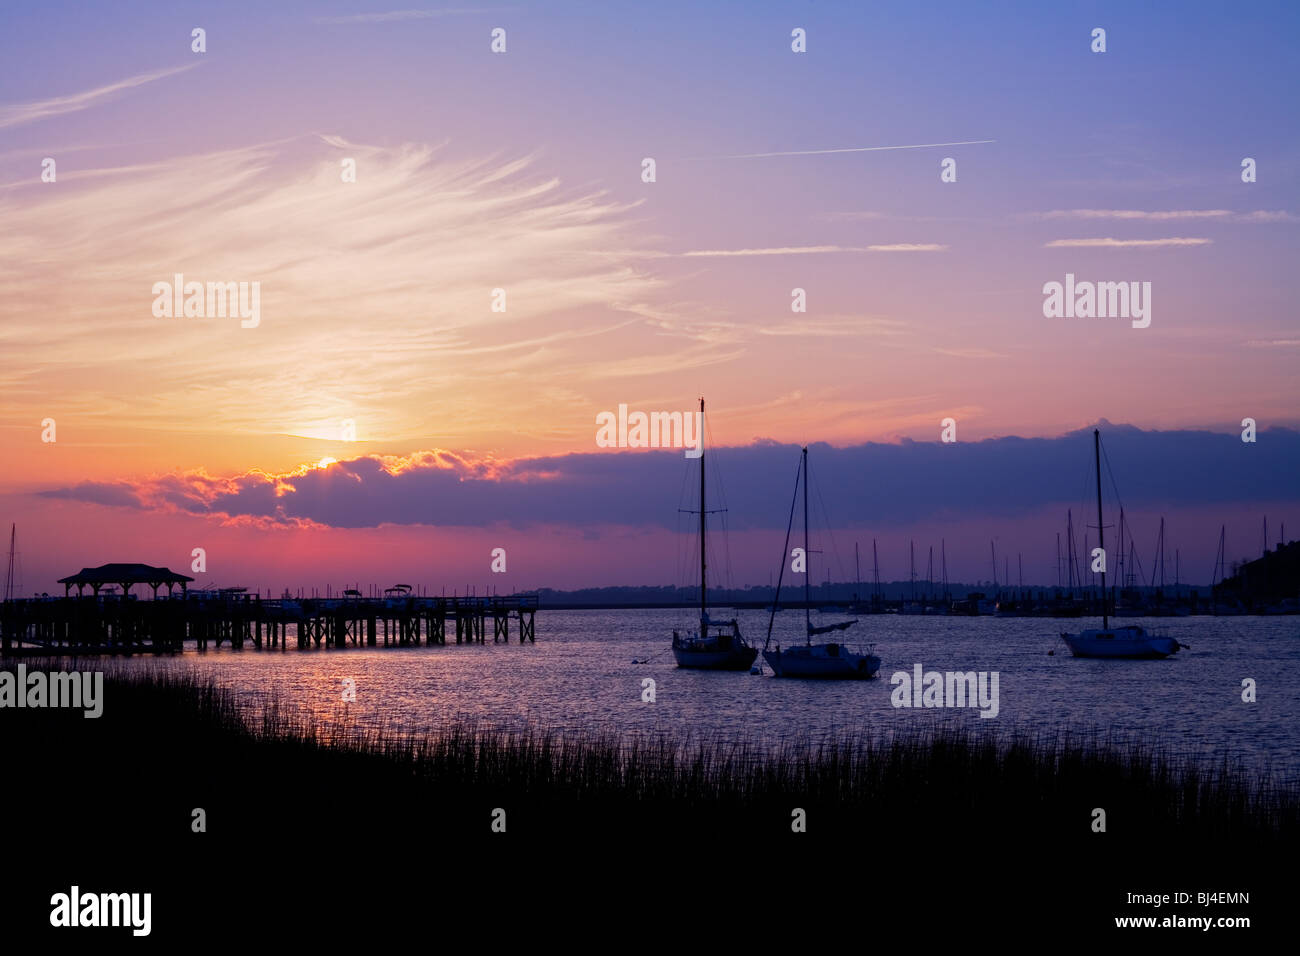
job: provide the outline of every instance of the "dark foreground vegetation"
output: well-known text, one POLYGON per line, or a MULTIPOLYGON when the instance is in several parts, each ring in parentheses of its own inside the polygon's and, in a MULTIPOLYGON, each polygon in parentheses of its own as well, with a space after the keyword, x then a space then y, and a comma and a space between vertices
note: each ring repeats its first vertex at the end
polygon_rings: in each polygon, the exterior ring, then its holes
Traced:
POLYGON ((1237 766, 1171 758, 1154 745, 1075 733, 977 733, 953 727, 901 736, 864 735, 763 745, 689 736, 620 737, 609 733, 564 734, 539 728, 505 729, 461 719, 413 736, 333 723, 327 728, 291 714, 273 700, 242 706, 231 692, 188 674, 125 671, 115 678, 110 667, 103 716, 86 720, 78 710, 6 710, 2 716, 9 767, 22 768, 27 797, 113 811, 113 819, 163 836, 196 807, 205 808, 215 831, 271 829, 284 833, 352 822, 371 832, 412 829, 405 816, 454 815, 458 836, 491 835, 491 810, 506 809, 506 832, 537 837, 657 830, 725 839, 759 831, 774 838, 790 833, 793 808, 807 811, 807 833, 862 838, 900 829, 915 833, 987 833, 1003 839, 1094 841, 1093 809, 1106 810, 1106 834, 1115 840, 1295 840, 1300 822, 1300 794, 1237 766))
POLYGON ((6 784, 3 789, 4 840, 44 876, 30 885, 34 894, 81 879, 159 881, 189 903, 234 892, 249 900, 300 890, 347 896, 356 888, 397 885, 419 873, 416 885, 443 886, 481 879, 512 891, 596 894, 611 878, 666 873, 674 880, 715 880, 720 860, 752 877, 751 862, 789 888, 805 879, 845 881, 858 892, 877 892, 913 874, 930 886, 955 888, 1002 880, 1004 908, 1090 890, 1103 910, 1113 895, 1159 880, 1172 888, 1190 878, 1181 861, 1202 866, 1216 886, 1242 875, 1241 862, 1294 854, 1300 831, 1300 794, 1239 767, 1173 759, 1154 746, 1084 735, 975 732, 952 728, 911 736, 866 735, 764 747, 711 739, 570 734, 451 721, 417 736, 306 722, 269 700, 254 708, 195 676, 120 671, 107 664, 103 716, 86 720, 78 710, 0 710, 6 784), (806 812, 806 833, 792 832, 794 809, 806 812), (1106 832, 1093 832, 1094 808, 1106 810, 1106 832), (491 829, 496 808, 505 810, 505 834, 491 829), (193 830, 194 809, 206 813, 206 833, 193 830))

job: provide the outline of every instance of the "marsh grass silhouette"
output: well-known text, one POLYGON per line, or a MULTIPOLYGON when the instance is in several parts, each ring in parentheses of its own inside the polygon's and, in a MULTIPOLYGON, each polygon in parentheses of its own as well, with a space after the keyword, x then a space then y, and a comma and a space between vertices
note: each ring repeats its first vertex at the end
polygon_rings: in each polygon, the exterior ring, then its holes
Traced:
POLYGON ((273 697, 249 701, 187 672, 113 669, 109 664, 103 717, 87 721, 79 711, 9 710, 2 715, 9 766, 22 769, 24 801, 73 816, 91 811, 133 831, 143 846, 188 834, 191 808, 204 807, 212 829, 236 836, 273 833, 281 840, 345 831, 363 839, 396 838, 423 827, 421 816, 450 816, 459 822, 442 838, 489 839, 491 809, 505 808, 508 831, 529 838, 598 839, 610 833, 690 835, 723 840, 757 833, 780 839, 790 835, 793 807, 807 811, 809 832, 852 842, 893 832, 952 838, 981 833, 1009 843, 1111 844, 1294 842, 1300 825, 1298 791, 1237 763, 1173 756, 1156 742, 1070 730, 973 731, 949 724, 907 732, 846 734, 769 742, 694 735, 563 732, 538 726, 504 727, 466 718, 449 719, 420 733, 397 732, 348 720, 316 721, 293 712, 273 697), (1106 810, 1106 836, 1091 831, 1093 808, 1106 810))
POLYGON ((1047 932, 1112 932, 1128 891, 1256 888, 1249 912, 1262 914, 1259 875, 1295 856, 1300 806, 1296 790, 1234 763, 1174 757, 1161 744, 1090 732, 964 729, 960 726, 772 741, 692 735, 566 731, 450 717, 419 733, 392 731, 340 715, 311 720, 276 699, 241 697, 194 673, 118 667, 106 661, 103 717, 86 720, 78 710, 0 710, 6 773, 0 793, 4 844, 22 875, 5 902, 40 931, 53 893, 84 887, 153 893, 157 937, 243 941, 254 925, 292 932, 387 920, 472 920, 475 927, 550 925, 561 912, 577 926, 604 919, 617 934, 630 915, 656 911, 666 887, 680 887, 735 914, 750 911, 760 888, 824 893, 833 881, 893 920, 942 918, 1022 928, 1036 922, 1047 932), (506 810, 506 835, 491 830, 493 808, 506 810), (1090 829, 1097 806, 1108 814, 1105 834, 1090 829), (793 809, 806 811, 806 833, 792 832, 793 809), (206 811, 206 833, 192 830, 192 809, 206 811))

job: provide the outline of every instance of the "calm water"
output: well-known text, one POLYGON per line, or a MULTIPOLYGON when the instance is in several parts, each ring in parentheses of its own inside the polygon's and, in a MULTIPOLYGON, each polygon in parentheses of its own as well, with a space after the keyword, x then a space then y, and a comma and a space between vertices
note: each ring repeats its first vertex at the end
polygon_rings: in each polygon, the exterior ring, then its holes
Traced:
MULTIPOLYGON (((1138 622, 1177 638, 1192 648, 1164 661, 1097 661, 1070 658, 1055 634, 1080 622, 1041 619, 869 616, 845 634, 846 640, 874 641, 883 662, 879 679, 867 682, 809 682, 748 675, 678 670, 668 649, 672 629, 692 627, 690 610, 539 612, 536 645, 459 646, 300 652, 211 650, 161 662, 161 666, 195 668, 243 695, 277 694, 286 704, 327 724, 340 719, 343 679, 356 681, 357 702, 348 706, 352 719, 416 732, 467 714, 498 724, 538 724, 560 729, 691 730, 767 740, 806 734, 912 727, 937 720, 954 721, 980 731, 1073 726, 1156 738, 1178 751, 1236 756, 1285 780, 1300 781, 1300 617, 1163 619, 1138 622), (981 720, 978 710, 896 709, 890 703, 890 676, 919 662, 929 671, 999 671, 1000 715, 981 720), (1256 680, 1258 703, 1243 704, 1241 681, 1256 680), (656 702, 641 702, 643 678, 655 680, 656 702)), ((767 626, 766 612, 740 611, 741 632, 761 645, 767 626)), ((798 640, 802 614, 780 613, 774 638, 787 645, 798 640)), ((127 666, 152 666, 149 659, 133 659, 127 666)))

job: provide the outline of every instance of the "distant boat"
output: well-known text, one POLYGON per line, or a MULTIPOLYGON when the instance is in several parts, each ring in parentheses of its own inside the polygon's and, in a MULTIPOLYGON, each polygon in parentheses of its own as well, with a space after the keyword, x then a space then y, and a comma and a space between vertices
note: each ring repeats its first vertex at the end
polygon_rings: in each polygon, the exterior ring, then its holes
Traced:
MULTIPOLYGON (((398 609, 405 608, 411 595, 412 586, 405 584, 397 584, 384 590, 385 609, 398 609)), ((360 598, 360 592, 350 592, 346 594, 355 594, 360 598)))
POLYGON ((699 519, 701 589, 699 629, 686 637, 674 630, 672 644, 673 654, 679 668, 734 671, 749 670, 759 651, 747 643, 741 633, 736 620, 714 622, 707 612, 707 553, 706 546, 707 524, 705 455, 703 437, 704 398, 700 398, 701 421, 699 439, 700 488, 699 519))
POLYGON ((1060 635, 1075 657, 1094 658, 1156 659, 1168 657, 1184 646, 1174 639, 1149 633, 1142 626, 1132 625, 1110 628, 1105 579, 1104 523, 1102 509, 1099 430, 1094 428, 1094 450, 1097 486, 1098 523, 1099 543, 1103 557, 1101 576, 1102 614, 1102 628, 1082 631, 1076 634, 1064 633, 1060 635))
MULTIPOLYGON (((881 664, 881 659, 873 654, 853 650, 840 643, 813 643, 811 637, 847 629, 857 623, 855 619, 824 626, 812 626, 810 615, 810 569, 805 568, 805 602, 806 644, 783 649, 778 645, 771 647, 771 634, 775 611, 771 615, 763 656, 776 677, 827 679, 868 679, 874 676, 881 664)), ((808 555, 808 499, 807 448, 803 447, 800 470, 796 480, 796 501, 801 479, 803 486, 804 524, 804 555, 808 555)), ((789 538, 794 516, 794 501, 782 556, 782 578, 789 551, 789 538)), ((778 578, 777 597, 779 601, 780 582, 778 578)))

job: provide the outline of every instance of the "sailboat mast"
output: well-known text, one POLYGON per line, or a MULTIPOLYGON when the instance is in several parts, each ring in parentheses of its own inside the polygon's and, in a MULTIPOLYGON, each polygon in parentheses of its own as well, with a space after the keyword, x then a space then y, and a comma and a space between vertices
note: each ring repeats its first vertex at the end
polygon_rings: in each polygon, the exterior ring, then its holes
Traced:
POLYGON ((1099 429, 1094 429, 1094 443, 1098 514, 1099 546, 1102 552, 1101 588, 1103 616, 1103 630, 1108 630, 1108 607, 1106 597, 1104 535, 1102 504, 1100 461, 1099 429))
POLYGON ((1071 598, 1073 600, 1077 567, 1077 555, 1075 551, 1075 540, 1073 536, 1072 517, 1072 509, 1067 509, 1067 579, 1071 598))
MULTIPOLYGON (((1125 575, 1124 550, 1123 545, 1125 538, 1125 513, 1122 506, 1120 510, 1119 535, 1119 546, 1117 550, 1117 577, 1120 588, 1131 586, 1130 579, 1125 575)), ((1129 573, 1131 577, 1131 567, 1129 573)))
POLYGON ((15 581, 15 555, 16 533, 16 522, 11 525, 11 542, 9 552, 8 568, 4 596, 4 600, 8 601, 15 597, 14 593, 15 581))
MULTIPOLYGON (((1214 571, 1212 575, 1212 586, 1216 586, 1219 580, 1220 568, 1224 564, 1225 556, 1225 546, 1226 524, 1221 525, 1221 533, 1216 552, 1216 561, 1214 571)), ((1226 567, 1223 567, 1223 572, 1226 577, 1226 567)))
POLYGON ((881 593, 878 560, 877 540, 873 538, 873 600, 880 601, 882 596, 881 593))
POLYGON ((773 598, 767 634, 763 649, 765 653, 771 643, 772 631, 776 613, 778 609, 781 589, 787 564, 787 557, 790 553, 789 545, 798 498, 799 490, 799 475, 802 470, 802 462, 799 471, 796 476, 796 485, 793 491, 786 535, 781 554, 780 573, 777 579, 776 590, 773 598))
MULTIPOLYGON (((1083 542, 1083 553, 1085 556, 1085 563, 1087 563, 1087 558, 1091 553, 1088 544, 1088 534, 1086 530, 1085 531, 1083 542)), ((1095 587, 1095 574, 1091 570, 1091 565, 1089 565, 1089 587, 1095 587)), ((1083 582, 1081 577, 1080 583, 1081 589, 1083 586, 1083 582)))
POLYGON ((860 571, 859 548, 858 542, 855 541, 855 592, 854 597, 855 601, 860 600, 860 571))
POLYGON ((802 448, 804 531, 805 580, 806 643, 811 647, 810 596, 810 585, 811 569, 809 565, 808 514, 808 484, 807 447, 802 448))
POLYGON ((941 539, 941 551, 942 573, 944 599, 947 600, 948 596, 948 581, 946 567, 946 539, 941 539))
POLYGON ((1160 587, 1163 591, 1165 584, 1165 520, 1162 515, 1160 523, 1159 539, 1159 549, 1160 553, 1159 572, 1160 587))
POLYGON ((706 603, 707 586, 706 563, 706 503, 705 496, 706 488, 705 484, 706 478, 705 457, 703 435, 704 399, 700 397, 700 433, 697 437, 701 451, 700 458, 700 550, 701 572, 701 602, 700 606, 701 620, 701 637, 705 637, 706 603))

